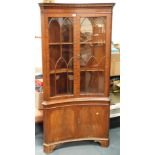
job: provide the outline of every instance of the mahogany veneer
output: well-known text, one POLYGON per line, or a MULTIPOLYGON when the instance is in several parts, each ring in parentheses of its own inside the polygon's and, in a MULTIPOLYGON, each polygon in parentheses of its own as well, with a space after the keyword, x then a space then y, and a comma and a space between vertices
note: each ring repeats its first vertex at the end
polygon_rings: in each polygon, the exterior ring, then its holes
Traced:
POLYGON ((44 140, 44 151, 47 153, 51 152, 56 146, 62 143, 73 141, 92 140, 100 142, 101 146, 107 147, 109 144, 109 116, 110 110, 109 89, 111 44, 112 14, 112 9, 115 3, 89 4, 75 4, 41 3, 39 4, 41 11, 42 45, 43 78, 44 84, 43 89, 44 93, 43 96, 44 100, 43 105, 44 140))

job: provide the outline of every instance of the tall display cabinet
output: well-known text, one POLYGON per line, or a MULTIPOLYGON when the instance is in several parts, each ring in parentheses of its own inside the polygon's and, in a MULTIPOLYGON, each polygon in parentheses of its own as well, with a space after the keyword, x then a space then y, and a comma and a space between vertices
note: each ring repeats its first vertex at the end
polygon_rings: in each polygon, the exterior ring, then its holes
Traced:
POLYGON ((90 4, 71 4, 49 3, 40 3, 41 17, 42 43, 43 78, 44 83, 43 90, 43 96, 44 100, 43 105, 44 140, 44 151, 47 153, 52 152, 57 145, 62 143, 74 141, 93 140, 99 142, 103 146, 107 147, 109 144, 109 120, 110 106, 109 91, 110 81, 109 83, 110 75, 110 66, 111 44, 112 14, 114 3, 90 4))

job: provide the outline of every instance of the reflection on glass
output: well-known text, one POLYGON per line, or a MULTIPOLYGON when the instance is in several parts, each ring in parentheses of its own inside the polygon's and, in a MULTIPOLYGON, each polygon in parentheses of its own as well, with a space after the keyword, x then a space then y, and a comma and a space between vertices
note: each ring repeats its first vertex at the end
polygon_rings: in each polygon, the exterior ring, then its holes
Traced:
POLYGON ((80 31, 81 33, 80 37, 81 41, 80 48, 80 92, 81 94, 90 93, 98 93, 103 94, 104 92, 104 69, 105 63, 104 65, 105 59, 105 19, 102 17, 94 17, 92 18, 82 18, 80 19, 81 25, 80 31))
POLYGON ((81 71, 80 87, 80 90, 81 94, 90 93, 103 93, 104 89, 103 91, 104 85, 104 81, 103 77, 104 75, 103 73, 105 72, 97 71, 84 71, 86 72, 81 71))
POLYGON ((93 41, 96 42, 104 42, 105 40, 105 29, 104 18, 102 17, 97 17, 99 18, 94 18, 94 24, 93 37, 93 41))
POLYGON ((81 67, 85 67, 88 60, 91 56, 92 54, 92 49, 91 48, 88 44, 84 45, 86 44, 82 45, 81 44, 80 51, 81 58, 80 61, 80 65, 81 67))
POLYGON ((92 36, 93 30, 91 18, 81 18, 80 21, 81 28, 80 31, 80 41, 83 42, 87 42, 92 41, 92 36))
POLYGON ((92 68, 97 69, 98 67, 98 62, 95 56, 91 56, 88 60, 86 66, 91 69, 94 69, 92 68))
POLYGON ((103 45, 95 45, 91 46, 88 44, 81 44, 80 53, 80 65, 81 69, 84 68, 88 67, 89 68, 95 68, 101 70, 101 69, 103 70, 104 69, 104 65, 105 51, 105 47, 104 43, 103 45))
POLYGON ((92 18, 88 17, 90 18, 81 18, 80 21, 81 28, 80 31, 80 41, 83 42, 95 42, 93 43, 98 42, 96 43, 101 42, 105 42, 105 21, 104 17, 98 17, 94 18, 90 17, 92 18))

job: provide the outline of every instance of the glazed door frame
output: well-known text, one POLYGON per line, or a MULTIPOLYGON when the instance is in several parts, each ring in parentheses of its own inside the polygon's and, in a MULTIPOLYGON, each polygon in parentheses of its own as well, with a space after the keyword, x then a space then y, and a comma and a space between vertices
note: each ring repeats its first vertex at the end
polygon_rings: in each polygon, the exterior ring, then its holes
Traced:
POLYGON ((77 62, 77 36, 76 38, 77 30, 77 22, 76 17, 74 17, 72 13, 60 14, 48 13, 44 14, 45 13, 41 14, 41 24, 42 32, 42 48, 43 54, 42 52, 43 72, 43 79, 44 83, 46 83, 43 87, 44 91, 43 95, 45 101, 46 100, 47 101, 51 99, 59 99, 68 98, 72 97, 77 96, 78 92, 78 88, 77 77, 79 77, 75 74, 78 74, 78 69, 76 64, 77 62), (73 18, 73 62, 74 60, 73 67, 73 75, 74 73, 73 80, 73 93, 72 95, 66 94, 68 95, 62 95, 50 96, 50 61, 49 48, 49 44, 48 19, 51 18, 62 18, 65 17, 73 18))
POLYGON ((42 39, 42 48, 43 54, 42 52, 43 72, 43 79, 44 83, 46 83, 43 87, 44 91, 43 96, 45 101, 52 99, 58 99, 74 97, 94 96, 99 96, 99 95, 94 94, 84 95, 80 95, 80 63, 79 59, 80 51, 80 18, 83 17, 106 17, 106 37, 105 42, 106 40, 105 60, 105 64, 104 81, 104 94, 100 96, 102 96, 107 97, 109 97, 110 74, 110 67, 111 47, 111 30, 112 24, 111 25, 112 15, 108 13, 96 13, 92 14, 82 13, 74 13, 76 14, 70 13, 61 14, 51 13, 42 13, 41 15, 41 19, 42 39), (49 53, 49 44, 48 25, 48 18, 53 18, 51 17, 55 18, 68 17, 73 18, 73 47, 74 67, 73 65, 74 72, 74 82, 73 87, 74 87, 73 91, 73 95, 63 95, 50 97, 50 76, 49 53))
POLYGON ((105 30, 106 34, 105 39, 105 61, 104 78, 104 91, 103 95, 95 94, 96 93, 91 93, 83 95, 80 94, 80 62, 79 58, 77 63, 78 73, 78 79, 77 77, 79 87, 78 88, 78 95, 79 97, 92 96, 98 96, 109 97, 110 78, 110 69, 111 53, 111 35, 112 19, 112 15, 108 13, 101 13, 89 14, 83 13, 85 14, 79 13, 81 14, 77 14, 76 21, 77 19, 77 32, 78 32, 76 36, 78 40, 77 43, 77 52, 76 50, 77 57, 80 56, 80 18, 87 17, 105 17, 106 19, 106 23, 105 30))

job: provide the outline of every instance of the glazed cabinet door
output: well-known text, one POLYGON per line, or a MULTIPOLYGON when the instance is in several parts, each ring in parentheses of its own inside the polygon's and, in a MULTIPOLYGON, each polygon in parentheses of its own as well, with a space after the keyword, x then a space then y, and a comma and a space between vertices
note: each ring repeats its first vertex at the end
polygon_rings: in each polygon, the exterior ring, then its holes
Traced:
POLYGON ((43 20, 45 24, 43 30, 44 41, 43 42, 44 46, 43 51, 45 51, 43 56, 44 66, 43 64, 44 72, 44 80, 46 84, 44 88, 45 100, 47 100, 51 97, 57 97, 70 96, 88 95, 109 96, 109 90, 110 60, 111 38, 110 34, 111 24, 111 16, 91 16, 76 14, 73 18, 73 14, 70 14, 66 17, 50 17, 46 18, 46 22, 43 20))
POLYGON ((44 78, 46 83, 44 89, 46 95, 48 96, 44 97, 48 99, 48 98, 57 96, 72 95, 74 94, 74 79, 73 81, 74 73, 74 38, 73 36, 74 22, 73 18, 69 16, 67 17, 49 17, 48 15, 46 23, 44 20, 45 25, 41 27, 45 27, 43 35, 44 35, 44 40, 43 42, 45 46, 44 50, 45 55, 43 57, 45 72, 44 76, 47 76, 44 78))
POLYGON ((92 17, 82 16, 84 17, 80 17, 80 94, 83 95, 90 94, 103 95, 104 93, 104 89, 105 81, 104 83, 105 71, 105 63, 106 43, 106 17, 101 16, 97 17, 92 17))

